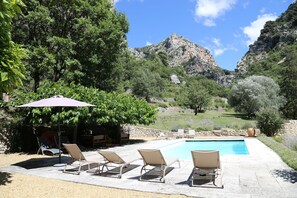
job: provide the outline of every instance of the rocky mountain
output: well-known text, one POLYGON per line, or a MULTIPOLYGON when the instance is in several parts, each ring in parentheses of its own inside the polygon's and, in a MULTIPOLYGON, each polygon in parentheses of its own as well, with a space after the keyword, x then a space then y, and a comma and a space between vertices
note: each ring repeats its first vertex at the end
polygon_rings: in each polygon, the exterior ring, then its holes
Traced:
POLYGON ((237 71, 241 74, 246 73, 250 65, 257 62, 268 58, 270 52, 280 50, 288 45, 297 45, 297 2, 291 4, 288 8, 277 20, 273 21, 268 21, 263 28, 259 37, 254 43, 255 44, 250 45, 248 52, 244 56, 237 64, 237 71))
POLYGON ((187 74, 192 75, 204 75, 207 77, 220 81, 225 75, 223 69, 219 67, 210 52, 210 51, 198 45, 193 43, 187 39, 183 37, 176 34, 173 34, 166 39, 158 44, 154 45, 147 46, 142 48, 135 48, 131 49, 132 54, 140 58, 146 58, 154 54, 161 52, 166 52, 168 59, 168 66, 172 67, 183 66, 187 74))

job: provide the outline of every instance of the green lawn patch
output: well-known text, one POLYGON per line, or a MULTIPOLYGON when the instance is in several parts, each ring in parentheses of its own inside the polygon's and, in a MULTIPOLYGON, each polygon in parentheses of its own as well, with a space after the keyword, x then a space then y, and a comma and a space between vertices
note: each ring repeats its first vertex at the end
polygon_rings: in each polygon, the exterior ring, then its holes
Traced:
POLYGON ((209 130, 226 128, 237 129, 244 129, 248 122, 255 126, 255 120, 249 120, 245 119, 243 115, 232 112, 226 112, 208 111, 204 113, 200 113, 195 116, 194 113, 184 111, 176 112, 170 112, 164 111, 166 112, 158 112, 157 119, 155 123, 148 126, 150 128, 165 130, 172 130, 180 128, 189 128, 194 129, 197 131, 209 130))
POLYGON ((273 150, 273 151, 277 153, 286 164, 295 170, 297 170, 297 152, 294 151, 287 147, 281 143, 275 141, 273 138, 265 136, 266 135, 262 134, 258 136, 258 139, 273 150))

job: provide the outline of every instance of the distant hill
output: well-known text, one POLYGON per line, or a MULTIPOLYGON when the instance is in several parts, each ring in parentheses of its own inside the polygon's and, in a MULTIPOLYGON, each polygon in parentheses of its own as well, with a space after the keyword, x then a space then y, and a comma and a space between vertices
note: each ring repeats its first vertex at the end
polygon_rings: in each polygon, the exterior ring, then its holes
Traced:
POLYGON ((264 69, 272 74, 273 70, 277 70, 277 69, 283 61, 284 56, 278 53, 283 50, 289 46, 297 45, 297 2, 291 4, 285 12, 275 21, 268 21, 263 28, 259 37, 249 48, 248 52, 244 56, 237 64, 237 70, 239 74, 244 74, 250 71, 249 75, 260 71, 265 74, 264 69), (256 68, 260 66, 262 68, 256 68))
POLYGON ((227 71, 220 68, 209 51, 202 47, 177 34, 172 34, 167 38, 163 41, 158 44, 154 45, 147 46, 142 48, 135 48, 131 49, 132 54, 139 58, 147 58, 155 54, 160 53, 165 53, 167 57, 168 61, 168 66, 173 67, 182 66, 185 70, 188 75, 202 75, 208 78, 213 79, 219 82, 224 84, 228 84, 230 80, 230 76, 225 76, 227 71))

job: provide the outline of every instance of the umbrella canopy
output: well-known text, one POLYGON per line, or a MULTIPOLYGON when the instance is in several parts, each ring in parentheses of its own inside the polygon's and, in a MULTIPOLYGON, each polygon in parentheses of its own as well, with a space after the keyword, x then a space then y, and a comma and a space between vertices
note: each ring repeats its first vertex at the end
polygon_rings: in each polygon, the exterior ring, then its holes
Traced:
POLYGON ((60 95, 59 95, 49 98, 40 100, 26 104, 18 106, 19 107, 77 107, 92 106, 96 106, 91 104, 90 104, 72 99, 64 97, 60 95))
MULTIPOLYGON (((60 112, 61 108, 62 107, 77 107, 96 106, 91 104, 79 101, 61 96, 62 95, 58 95, 50 98, 40 100, 22 105, 18 106, 19 107, 60 107, 59 110, 60 112)), ((60 128, 60 124, 59 117, 61 116, 58 116, 58 125, 59 149, 61 149, 61 139, 60 134, 61 136, 60 128)), ((59 164, 61 161, 61 155, 59 151, 59 164)))

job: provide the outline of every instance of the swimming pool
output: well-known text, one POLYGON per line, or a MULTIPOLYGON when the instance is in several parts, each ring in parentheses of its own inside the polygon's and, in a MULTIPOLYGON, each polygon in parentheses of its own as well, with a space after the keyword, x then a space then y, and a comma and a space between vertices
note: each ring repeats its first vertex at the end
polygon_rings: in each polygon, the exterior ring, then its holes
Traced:
POLYGON ((244 140, 186 140, 186 141, 178 143, 162 148, 162 152, 164 156, 172 157, 176 157, 180 159, 189 160, 193 159, 192 158, 191 154, 191 150, 217 150, 219 151, 221 156, 224 155, 246 155, 248 154, 248 150, 247 148, 244 140))

